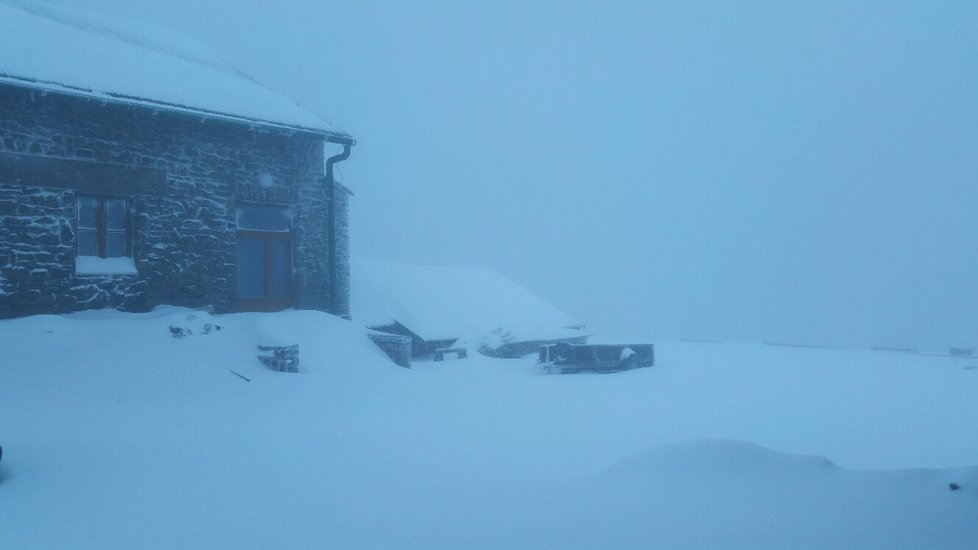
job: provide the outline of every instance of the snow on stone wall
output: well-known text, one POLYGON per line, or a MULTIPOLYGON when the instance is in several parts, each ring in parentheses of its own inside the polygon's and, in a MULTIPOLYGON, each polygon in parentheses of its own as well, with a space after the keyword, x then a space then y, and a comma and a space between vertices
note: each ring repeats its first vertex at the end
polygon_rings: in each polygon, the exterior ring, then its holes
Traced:
MULTIPOLYGON (((0 155, 14 153, 24 158, 69 159, 81 167, 141 169, 160 173, 162 188, 120 181, 107 190, 103 181, 98 193, 129 196, 132 215, 132 249, 138 275, 75 275, 75 199, 78 191, 69 174, 40 181, 19 182, 0 165, 0 317, 111 307, 127 310, 145 310, 162 303, 195 307, 211 305, 219 312, 235 309, 235 201, 298 205, 295 227, 295 299, 297 308, 328 310, 326 204, 322 170, 323 162, 322 137, 265 130, 244 125, 50 93, 44 94, 0 83, 0 155)), ((338 244, 346 259, 345 203, 339 219, 344 239, 338 244)), ((349 304, 348 296, 338 301, 349 304)))
POLYGON ((350 294, 351 290, 351 276, 349 236, 349 211, 350 195, 339 188, 336 193, 336 211, 337 221, 335 238, 337 242, 337 253, 336 272, 337 282, 336 287, 337 293, 336 314, 347 318, 351 316, 350 294))
POLYGON ((412 349, 411 338, 403 335, 389 334, 384 334, 376 332, 369 332, 367 335, 370 340, 382 350, 386 353, 389 358, 396 364, 405 368, 411 368, 412 362, 412 349))

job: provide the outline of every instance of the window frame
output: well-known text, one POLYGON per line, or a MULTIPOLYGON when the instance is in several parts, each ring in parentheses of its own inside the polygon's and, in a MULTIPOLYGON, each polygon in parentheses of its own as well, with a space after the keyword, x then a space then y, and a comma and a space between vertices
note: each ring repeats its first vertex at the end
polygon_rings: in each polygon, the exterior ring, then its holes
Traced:
POLYGON ((119 258, 132 258, 132 229, 131 200, 124 196, 83 194, 77 194, 76 199, 76 255, 80 257, 119 258), (80 232, 85 231, 92 231, 93 228, 82 228, 82 203, 84 199, 97 200, 96 223, 94 229, 96 233, 96 255, 82 254, 80 232), (110 229, 108 221, 108 201, 122 200, 123 210, 123 229, 110 229), (109 234, 123 234, 124 239, 124 254, 120 256, 108 256, 109 234))

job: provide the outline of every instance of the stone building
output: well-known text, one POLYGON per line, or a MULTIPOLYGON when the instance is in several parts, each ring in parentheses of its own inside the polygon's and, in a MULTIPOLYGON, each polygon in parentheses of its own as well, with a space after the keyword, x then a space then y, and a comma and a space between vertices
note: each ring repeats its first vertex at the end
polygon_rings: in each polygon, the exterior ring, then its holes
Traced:
POLYGON ((348 190, 334 178, 334 165, 350 156, 353 138, 223 63, 207 47, 157 29, 56 6, 0 3, 0 318, 108 307, 141 312, 162 304, 215 308, 216 312, 277 310, 292 307, 349 315, 348 190))

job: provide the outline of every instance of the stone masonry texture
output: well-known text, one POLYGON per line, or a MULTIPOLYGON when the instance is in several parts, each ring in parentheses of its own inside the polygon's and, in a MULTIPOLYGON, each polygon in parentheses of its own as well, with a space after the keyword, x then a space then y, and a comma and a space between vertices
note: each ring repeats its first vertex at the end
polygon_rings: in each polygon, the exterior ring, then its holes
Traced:
MULTIPOLYGON (((163 303, 191 307, 212 306, 217 313, 236 310, 235 252, 236 232, 235 207, 238 202, 292 206, 293 214, 293 300, 296 308, 328 311, 330 305, 328 226, 330 211, 325 187, 323 137, 125 104, 0 84, 0 154, 55 168, 24 177, 0 170, 0 318, 108 307, 129 311, 145 311, 163 303), (132 252, 137 275, 76 275, 77 226, 76 197, 99 182, 72 185, 71 166, 87 168, 85 178, 107 174, 98 191, 129 198, 132 229, 132 252), (145 175, 150 183, 116 181, 127 173, 145 175), (157 173, 162 186, 151 183, 157 173)), ((338 315, 349 315, 348 194, 337 192, 337 263, 338 315)))

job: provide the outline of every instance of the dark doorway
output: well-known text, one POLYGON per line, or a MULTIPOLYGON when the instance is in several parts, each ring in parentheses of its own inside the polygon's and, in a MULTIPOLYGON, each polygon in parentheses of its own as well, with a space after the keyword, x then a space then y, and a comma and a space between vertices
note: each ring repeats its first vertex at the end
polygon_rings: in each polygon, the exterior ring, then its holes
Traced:
POLYGON ((239 311, 278 311, 292 307, 292 254, 291 213, 289 207, 261 205, 238 205, 237 210, 238 227, 236 249, 237 297, 239 311))

